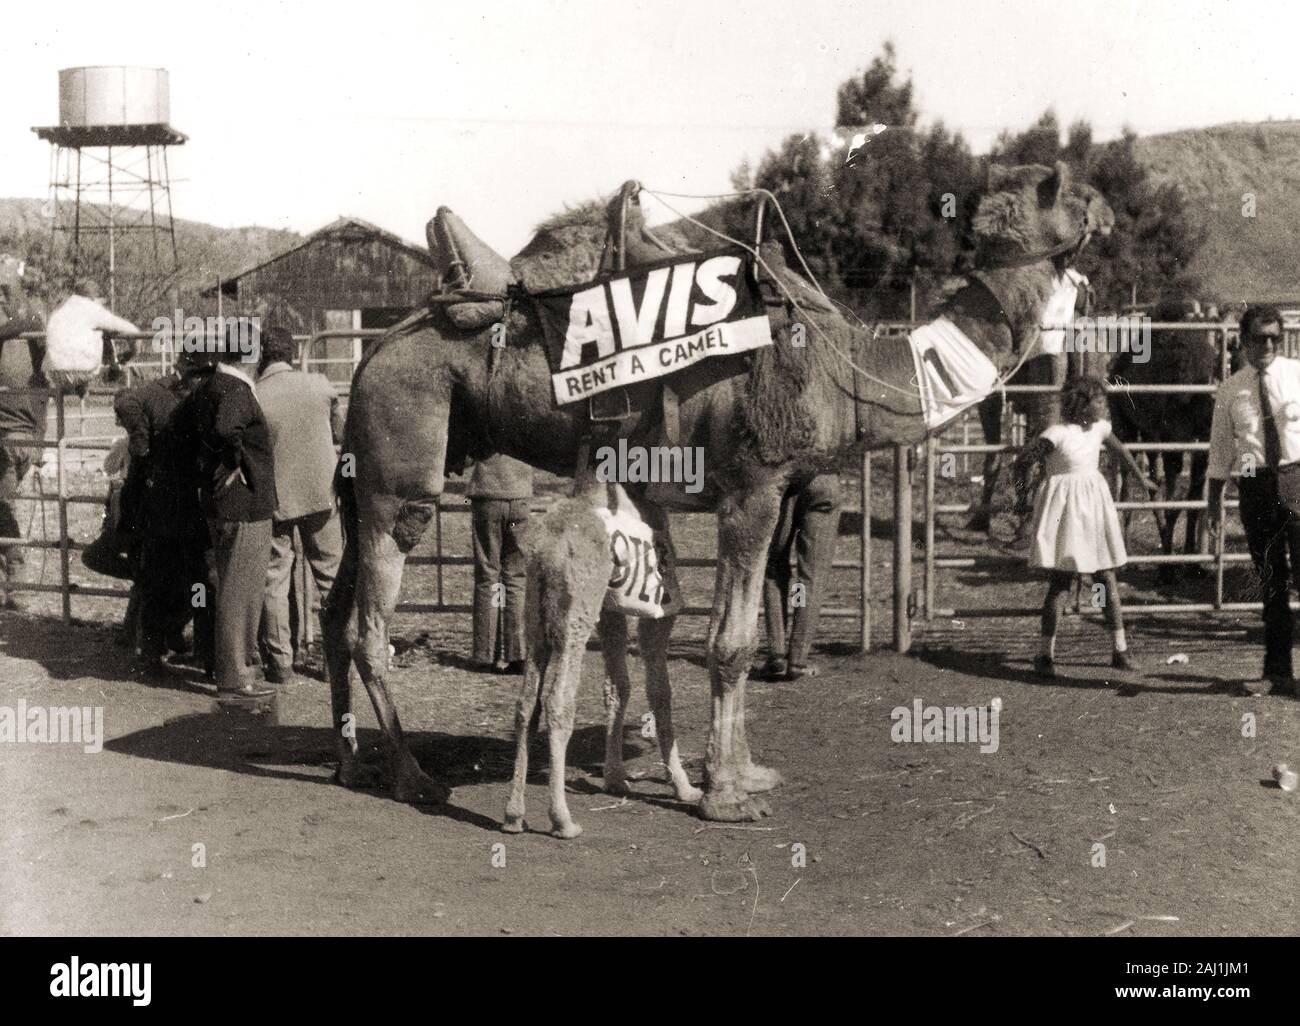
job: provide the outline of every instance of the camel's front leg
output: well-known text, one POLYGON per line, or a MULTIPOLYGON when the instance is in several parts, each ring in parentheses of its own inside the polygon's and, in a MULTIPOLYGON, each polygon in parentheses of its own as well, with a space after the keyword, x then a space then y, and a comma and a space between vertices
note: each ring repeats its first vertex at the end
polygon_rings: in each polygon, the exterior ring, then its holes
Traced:
POLYGON ((672 713, 671 688, 667 670, 667 648, 676 617, 669 616, 658 620, 644 619, 639 621, 640 650, 645 669, 645 682, 647 697, 655 722, 655 728, 663 760, 678 800, 694 804, 701 800, 703 792, 691 784, 682 764, 676 739, 672 713))
POLYGON ((382 529, 383 517, 362 515, 360 532, 360 558, 356 601, 358 635, 352 654, 369 695, 395 767, 394 796, 399 801, 422 803, 442 803, 450 796, 450 790, 424 773, 406 743, 396 708, 385 684, 388 667, 388 626, 397 602, 405 556, 389 531, 382 529))
POLYGON ((770 811, 764 799, 751 797, 745 781, 776 783, 775 772, 753 765, 744 734, 743 688, 754 653, 767 544, 772 535, 779 511, 781 489, 771 486, 729 503, 719 511, 719 561, 708 657, 712 694, 712 715, 706 755, 706 790, 700 806, 704 818, 726 821, 759 819, 770 811))

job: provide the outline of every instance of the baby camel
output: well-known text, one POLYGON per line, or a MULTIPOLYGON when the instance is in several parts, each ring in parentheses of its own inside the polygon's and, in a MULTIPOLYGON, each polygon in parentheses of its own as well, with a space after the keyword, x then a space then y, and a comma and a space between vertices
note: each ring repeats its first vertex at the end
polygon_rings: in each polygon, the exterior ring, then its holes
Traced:
MULTIPOLYGON (((525 830, 525 788, 533 718, 541 693, 542 727, 548 731, 550 763, 549 780, 551 826, 555 836, 568 839, 580 836, 583 828, 572 819, 565 799, 565 757, 574 725, 576 697, 584 651, 594 628, 599 626, 605 669, 606 744, 603 774, 605 792, 618 795, 630 794, 623 766, 623 727, 631 689, 627 665, 627 614, 601 608, 615 568, 608 535, 597 506, 604 497, 614 509, 629 500, 621 487, 612 485, 606 497, 600 489, 561 502, 526 527, 520 542, 527 559, 528 579, 526 606, 527 662, 516 711, 516 752, 513 781, 502 829, 511 833, 525 830)), ((678 800, 697 804, 703 793, 691 784, 681 764, 673 728, 666 650, 674 619, 671 615, 659 619, 639 618, 640 653, 645 664, 646 690, 664 762, 678 800)), ((660 552, 661 567, 671 568, 671 550, 660 552)))

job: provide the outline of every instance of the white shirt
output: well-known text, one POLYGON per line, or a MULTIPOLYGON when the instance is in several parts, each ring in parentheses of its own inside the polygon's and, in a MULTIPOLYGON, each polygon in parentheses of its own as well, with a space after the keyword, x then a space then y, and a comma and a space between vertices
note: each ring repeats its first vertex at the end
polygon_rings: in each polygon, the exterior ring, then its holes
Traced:
MULTIPOLYGON (((1258 371, 1248 364, 1220 385, 1215 398, 1207 474, 1211 478, 1219 480, 1253 474, 1256 470, 1267 469, 1258 371)), ((1300 360, 1276 356, 1264 373, 1264 386, 1275 418, 1280 444, 1280 464, 1286 465, 1300 460, 1300 360)))
POLYGON ((42 369, 46 372, 94 372, 101 366, 103 347, 102 330, 133 333, 138 330, 132 323, 112 313, 96 301, 77 295, 71 295, 49 315, 46 327, 46 352, 42 369))

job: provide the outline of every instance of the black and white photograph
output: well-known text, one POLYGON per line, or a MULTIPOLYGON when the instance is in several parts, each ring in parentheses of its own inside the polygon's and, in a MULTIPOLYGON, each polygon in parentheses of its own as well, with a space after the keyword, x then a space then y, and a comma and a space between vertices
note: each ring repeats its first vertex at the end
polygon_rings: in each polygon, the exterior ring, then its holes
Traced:
POLYGON ((1294 655, 1300 528, 1300 14, 1278 0, 861 0, 533 0, 177 3, 9 4, 0 49, 0 976, 47 1002, 190 1009, 232 997, 201 962, 282 976, 293 938, 330 938, 380 971, 379 937, 420 961, 444 938, 859 938, 882 979, 916 960, 999 970, 998 937, 1056 965, 1055 998, 1248 1010, 1287 983, 1275 940, 1300 936, 1300 687, 1294 655))

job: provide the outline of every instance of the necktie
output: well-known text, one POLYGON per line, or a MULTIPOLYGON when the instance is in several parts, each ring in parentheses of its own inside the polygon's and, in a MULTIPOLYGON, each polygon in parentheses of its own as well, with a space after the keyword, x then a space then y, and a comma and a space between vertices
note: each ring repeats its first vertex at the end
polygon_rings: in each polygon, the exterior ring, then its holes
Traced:
POLYGON ((1263 420, 1265 458, 1268 468, 1277 470, 1281 461, 1281 447, 1279 434, 1265 384, 1265 377, 1263 372, 1258 372, 1259 386, 1259 398, 1263 420))

